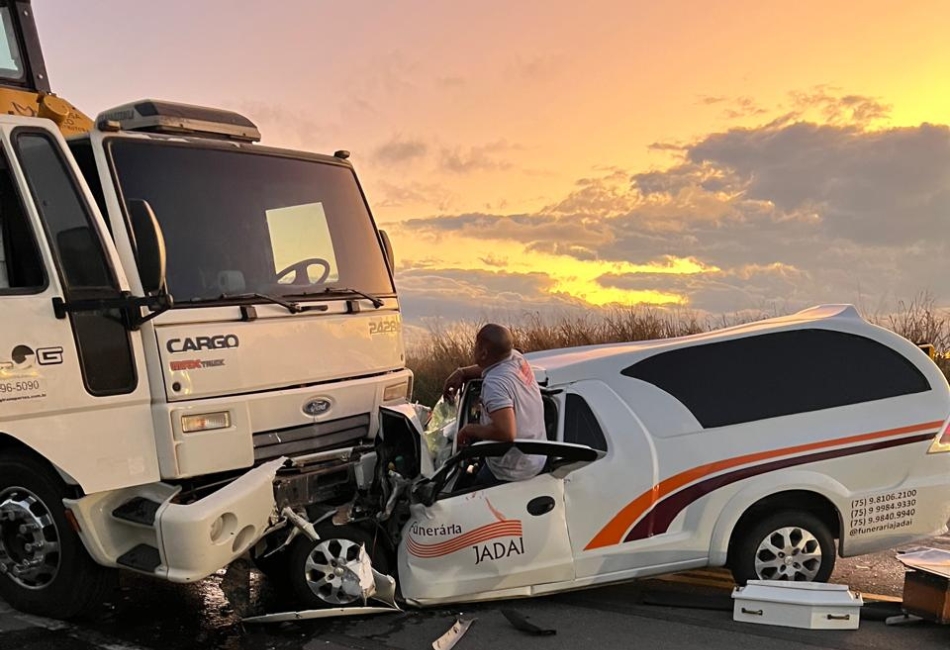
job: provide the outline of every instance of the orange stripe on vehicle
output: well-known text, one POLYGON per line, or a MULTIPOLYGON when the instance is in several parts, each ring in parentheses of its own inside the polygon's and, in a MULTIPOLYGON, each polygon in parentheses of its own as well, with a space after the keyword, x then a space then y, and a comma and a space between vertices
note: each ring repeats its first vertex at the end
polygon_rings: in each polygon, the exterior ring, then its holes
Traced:
POLYGON ((621 543, 629 529, 662 498, 679 489, 699 479, 721 471, 749 463, 831 447, 861 442, 937 428, 943 426, 943 420, 920 424, 789 447, 781 449, 758 452, 706 464, 687 470, 662 481, 637 497, 613 517, 594 537, 583 550, 590 550, 621 543))

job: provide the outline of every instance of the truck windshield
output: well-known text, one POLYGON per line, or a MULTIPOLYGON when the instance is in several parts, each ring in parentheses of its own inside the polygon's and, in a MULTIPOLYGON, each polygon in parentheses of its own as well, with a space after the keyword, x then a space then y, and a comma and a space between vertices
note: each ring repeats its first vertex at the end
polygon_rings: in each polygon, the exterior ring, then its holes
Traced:
POLYGON ((10 13, 11 9, 4 2, 0 7, 0 80, 21 81, 23 77, 23 73, 19 49, 17 42, 16 30, 10 13))
POLYGON ((374 294, 392 294, 393 288, 381 246, 352 168, 331 163, 246 151, 174 143, 114 139, 109 142, 110 159, 123 201, 148 200, 163 230, 167 252, 167 286, 177 303, 217 300, 227 295, 257 293, 274 296, 295 295, 347 287, 374 294))

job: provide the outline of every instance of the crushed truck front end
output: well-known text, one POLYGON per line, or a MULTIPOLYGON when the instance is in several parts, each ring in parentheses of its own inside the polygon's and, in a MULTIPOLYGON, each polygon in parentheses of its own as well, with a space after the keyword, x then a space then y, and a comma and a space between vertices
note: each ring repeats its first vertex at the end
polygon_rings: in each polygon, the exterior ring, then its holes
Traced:
POLYGON ((139 326, 151 396, 151 416, 160 481, 98 492, 68 502, 89 551, 100 564, 125 567, 177 581, 197 580, 228 564, 285 523, 285 507, 307 518, 349 501, 372 481, 380 406, 406 403, 412 391, 412 374, 405 366, 401 313, 394 285, 389 240, 377 230, 352 166, 341 156, 325 156, 260 147, 250 122, 227 112, 174 105, 172 125, 163 117, 172 105, 160 102, 142 102, 99 116, 99 129, 71 140, 69 145, 105 217, 134 295, 170 295, 169 305, 144 310, 139 326), (145 206, 157 224, 167 261, 165 285, 152 288, 142 270, 144 254, 134 214, 145 206))

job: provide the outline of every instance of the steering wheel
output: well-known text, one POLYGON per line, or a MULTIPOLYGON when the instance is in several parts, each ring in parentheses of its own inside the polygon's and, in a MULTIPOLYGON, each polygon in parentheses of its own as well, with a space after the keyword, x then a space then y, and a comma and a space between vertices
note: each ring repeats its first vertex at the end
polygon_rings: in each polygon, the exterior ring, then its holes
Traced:
POLYGON ((326 281, 330 274, 331 268, 329 262, 322 258, 307 258, 294 263, 277 273, 277 280, 279 284, 281 279, 293 272, 294 276, 292 284, 296 285, 305 284, 320 284, 326 281), (322 266, 323 270, 322 275, 316 281, 310 282, 308 270, 312 266, 322 266))

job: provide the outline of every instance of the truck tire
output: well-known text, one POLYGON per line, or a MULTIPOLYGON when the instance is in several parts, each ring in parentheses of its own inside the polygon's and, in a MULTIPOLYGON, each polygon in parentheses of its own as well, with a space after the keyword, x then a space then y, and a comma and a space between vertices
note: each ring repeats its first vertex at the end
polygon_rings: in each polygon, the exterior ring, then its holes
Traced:
POLYGON ((289 582, 294 595, 305 608, 315 609, 333 607, 343 607, 354 604, 362 604, 362 598, 344 593, 342 587, 342 577, 334 573, 334 569, 341 568, 346 561, 356 559, 360 545, 364 545, 374 568, 381 573, 389 574, 391 564, 384 545, 375 541, 372 535, 362 528, 351 525, 337 526, 328 521, 315 527, 320 538, 316 543, 305 537, 300 537, 291 545, 289 553, 289 582))
POLYGON ((67 485, 49 465, 28 454, 14 453, 0 457, 0 597, 16 609, 32 614, 61 619, 76 618, 89 613, 98 607, 108 598, 115 583, 115 571, 97 565, 88 554, 77 534, 66 520, 63 499, 69 496, 67 485))
POLYGON ((785 510, 765 517, 743 530, 737 531, 738 535, 730 551, 729 566, 737 583, 743 586, 749 580, 781 580, 807 582, 826 582, 833 572, 836 558, 836 551, 833 537, 827 526, 811 513, 797 510, 785 510))

